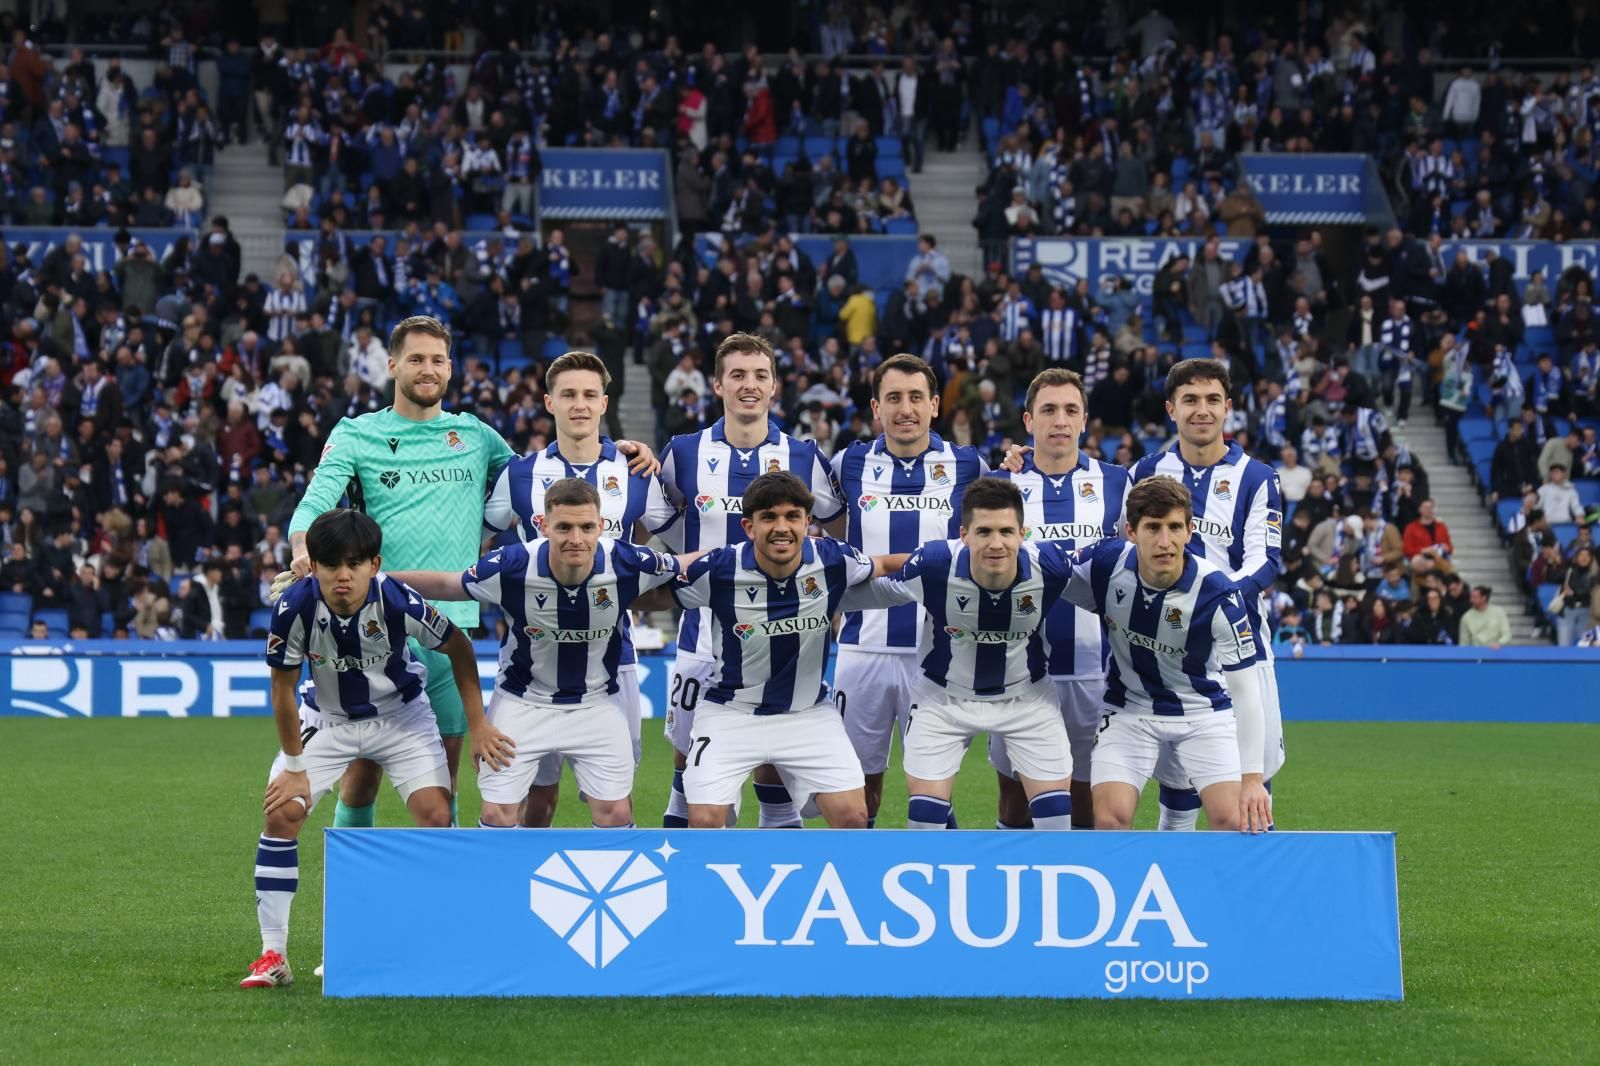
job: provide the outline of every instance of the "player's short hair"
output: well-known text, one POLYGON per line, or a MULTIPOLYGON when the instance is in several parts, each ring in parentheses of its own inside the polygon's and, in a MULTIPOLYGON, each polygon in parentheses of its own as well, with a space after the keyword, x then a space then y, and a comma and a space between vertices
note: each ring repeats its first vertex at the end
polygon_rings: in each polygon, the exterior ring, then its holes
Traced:
POLYGON ((544 494, 544 504, 546 513, 556 507, 572 507, 593 506, 598 510, 601 502, 597 489, 589 482, 580 478, 569 477, 556 480, 544 494))
POLYGON ((742 498, 742 512, 747 518, 761 511, 787 504, 794 504, 802 507, 807 514, 812 514, 815 498, 803 480, 793 473, 786 471, 778 471, 761 475, 751 482, 742 498))
POLYGON ((769 360, 772 376, 776 379, 779 373, 777 359, 774 349, 767 340, 755 334, 736 332, 726 337, 717 347, 714 358, 714 378, 720 380, 724 373, 726 356, 737 354, 752 354, 765 355, 769 360))
POLYGON ((1166 398, 1171 402, 1181 387, 1207 381, 1214 381, 1220 384, 1225 397, 1231 394, 1231 384, 1227 366, 1219 360, 1210 358, 1195 358, 1182 360, 1172 367, 1166 378, 1166 398))
POLYGON ((307 531, 305 545, 311 561, 320 566, 336 567, 345 563, 366 562, 381 555, 382 533, 377 522, 363 512, 345 507, 325 512, 314 520, 307 531))
POLYGON ((447 325, 432 316, 417 315, 406 318, 398 323, 391 332, 388 347, 391 356, 397 359, 401 356, 406 339, 414 334, 418 334, 435 337, 444 341, 448 353, 451 347, 451 333, 447 325))
POLYGON ((580 351, 569 351, 560 356, 551 363, 546 372, 546 392, 554 392, 554 382, 559 375, 569 371, 590 371, 596 373, 600 378, 603 391, 609 389, 611 377, 603 361, 596 354, 580 351))
POLYGON ((906 353, 899 353, 891 356, 878 366, 873 375, 873 398, 877 399, 881 394, 883 380, 888 372, 894 372, 923 375, 927 381, 930 398, 939 395, 937 376, 931 366, 924 360, 914 354, 906 353))
POLYGON ((1015 484, 1009 480, 996 477, 982 477, 973 481, 967 488, 963 496, 961 522, 963 528, 969 526, 975 510, 1012 510, 1016 515, 1020 526, 1025 522, 1022 496, 1015 484))
POLYGON ((1176 510, 1183 510, 1186 521, 1193 518, 1193 508, 1191 495, 1187 487, 1175 479, 1167 476, 1151 476, 1138 483, 1128 494, 1126 501, 1127 524, 1136 530, 1144 518, 1163 518, 1176 510))
POLYGON ((1077 372, 1061 367, 1052 367, 1044 370, 1037 375, 1030 384, 1026 393, 1024 410, 1031 413, 1038 393, 1044 388, 1064 386, 1072 386, 1078 388, 1083 406, 1087 408, 1087 393, 1082 377, 1077 372))

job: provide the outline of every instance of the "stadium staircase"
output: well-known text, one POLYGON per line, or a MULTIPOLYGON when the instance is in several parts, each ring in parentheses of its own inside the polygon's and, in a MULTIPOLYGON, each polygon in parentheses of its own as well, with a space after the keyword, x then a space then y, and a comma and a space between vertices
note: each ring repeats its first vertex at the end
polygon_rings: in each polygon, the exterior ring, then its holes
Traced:
POLYGON ((1448 525, 1454 547, 1453 561, 1470 585, 1485 584, 1493 590, 1492 601, 1506 610, 1516 645, 1549 645, 1536 631, 1536 619, 1527 611, 1524 598, 1511 572, 1506 549, 1493 525, 1494 516, 1486 511, 1467 467, 1455 465, 1448 460, 1443 429, 1434 425, 1426 410, 1414 409, 1406 430, 1393 429, 1394 436, 1405 444, 1427 471, 1431 496, 1435 502, 1437 517, 1448 525))
POLYGON ((217 155, 208 193, 208 211, 211 216, 224 215, 241 246, 242 256, 241 280, 250 273, 258 273, 264 285, 270 286, 283 248, 284 225, 280 205, 284 192, 282 167, 269 165, 266 144, 256 141, 246 144, 229 146, 217 155))
POLYGON ((922 174, 909 175, 919 232, 933 234, 948 258, 953 273, 982 278, 983 268, 976 232, 972 224, 976 209, 974 188, 986 178, 986 169, 983 156, 965 144, 953 152, 934 152, 931 133, 922 174))
POLYGON ((648 367, 631 359, 626 364, 624 391, 620 403, 619 416, 626 439, 641 441, 656 447, 656 414, 651 402, 651 380, 648 367))

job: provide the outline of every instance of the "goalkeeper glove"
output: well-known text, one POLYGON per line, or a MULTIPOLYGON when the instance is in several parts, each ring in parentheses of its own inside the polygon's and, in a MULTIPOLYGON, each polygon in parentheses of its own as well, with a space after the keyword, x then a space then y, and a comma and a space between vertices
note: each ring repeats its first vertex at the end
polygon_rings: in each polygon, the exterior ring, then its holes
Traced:
POLYGON ((276 575, 272 583, 269 595, 269 604, 275 604, 287 590, 297 579, 293 571, 284 571, 276 575))

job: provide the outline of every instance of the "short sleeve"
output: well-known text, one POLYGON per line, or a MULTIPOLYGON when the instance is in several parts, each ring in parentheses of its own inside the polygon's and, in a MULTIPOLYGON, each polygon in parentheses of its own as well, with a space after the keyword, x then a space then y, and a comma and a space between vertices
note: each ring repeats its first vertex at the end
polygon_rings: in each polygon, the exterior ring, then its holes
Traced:
POLYGON ((1090 545, 1071 553, 1062 553, 1071 571, 1061 597, 1079 608, 1096 613, 1102 609, 1095 594, 1092 572, 1097 554, 1097 545, 1090 545))
POLYGON ((673 556, 657 552, 651 549, 619 541, 613 545, 612 554, 613 565, 619 577, 636 580, 640 593, 656 588, 678 578, 682 571, 677 559, 673 556))
POLYGON ((717 549, 696 559, 671 587, 674 598, 681 608, 692 609, 710 606, 710 582, 713 568, 729 549, 717 549))
POLYGON ((503 531, 511 527, 517 521, 512 502, 511 480, 514 468, 514 463, 508 463, 503 467, 495 481, 485 505, 483 522, 486 527, 497 532, 503 531))
POLYGON ((806 442, 811 457, 809 486, 814 498, 813 517, 820 523, 829 523, 844 512, 843 493, 831 467, 812 442, 806 442))
POLYGON ((407 635, 416 638, 423 647, 432 650, 438 649, 454 635, 456 627, 414 589, 389 577, 388 582, 392 587, 391 595, 401 613, 407 635))
POLYGON ((668 498, 663 480, 660 475, 648 477, 646 501, 643 519, 646 528, 653 535, 663 535, 680 517, 678 509, 668 498))
POLYGON ((527 551, 519 544, 494 549, 462 573, 461 578, 463 590, 473 599, 481 603, 499 605, 502 601, 502 576, 505 570, 515 567, 518 562, 527 558, 527 551))
POLYGON ((266 646, 266 661, 271 669, 298 670, 305 658, 307 633, 302 606, 305 595, 305 582, 315 581, 315 577, 305 577, 280 598, 271 618, 266 646))
POLYGON ((1251 666, 1255 657, 1255 636, 1240 593, 1235 589, 1220 598, 1212 617, 1211 635, 1219 660, 1225 671, 1236 671, 1251 666))

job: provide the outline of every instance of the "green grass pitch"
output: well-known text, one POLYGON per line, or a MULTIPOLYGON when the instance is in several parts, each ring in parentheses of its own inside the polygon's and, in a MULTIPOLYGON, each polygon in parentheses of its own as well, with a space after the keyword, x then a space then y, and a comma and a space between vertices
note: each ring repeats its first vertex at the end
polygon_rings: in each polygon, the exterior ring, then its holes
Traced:
MULTIPOLYGON (((1600 1059, 1600 822, 1600 731, 1592 726, 1290 723, 1290 760, 1277 795, 1284 827, 1397 829, 1407 1001, 1399 1004, 765 999, 324 1001, 312 970, 320 953, 321 848, 306 848, 290 946, 299 981, 292 989, 245 993, 235 986, 259 948, 250 882, 264 778, 275 744, 270 720, 55 721, 0 719, 0 777, 7 800, 6 854, 13 865, 0 904, 0 1063, 72 1062, 715 1063, 1074 1062, 1594 1062, 1600 1059)), ((636 798, 641 823, 658 818, 670 774, 658 724, 650 723, 636 798)), ((957 791, 959 818, 970 827, 993 823, 994 780, 975 751, 957 791)), ((465 902, 453 909, 419 903, 491 949, 497 936, 465 902)), ((892 773, 883 823, 904 825, 904 786, 892 773)), ((383 825, 405 819, 391 789, 378 810, 383 825)), ((580 818, 569 780, 561 821, 580 818)), ((461 810, 475 817, 479 798, 468 783, 461 810)), ((307 840, 332 816, 329 802, 316 812, 307 840)))

